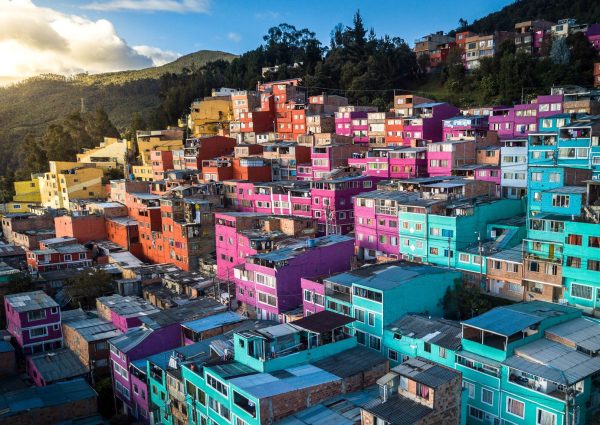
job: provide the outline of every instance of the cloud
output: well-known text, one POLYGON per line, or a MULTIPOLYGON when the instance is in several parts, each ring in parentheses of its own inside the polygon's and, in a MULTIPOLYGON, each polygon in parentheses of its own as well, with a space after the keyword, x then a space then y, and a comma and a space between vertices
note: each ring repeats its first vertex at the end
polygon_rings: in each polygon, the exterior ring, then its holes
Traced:
POLYGON ((84 72, 96 73, 150 67, 165 63, 178 57, 177 53, 148 46, 129 46, 117 33, 112 23, 104 18, 94 21, 80 16, 64 14, 49 8, 38 7, 29 0, 0 0, 0 84, 17 81, 33 76, 46 73, 53 73, 67 75, 84 72))
POLYGON ((160 66, 171 62, 182 56, 178 53, 173 51, 166 51, 155 47, 143 45, 138 46, 133 46, 133 49, 140 54, 147 57, 150 57, 153 61, 154 66, 160 66))
POLYGON ((240 34, 233 32, 229 32, 227 35, 227 39, 237 43, 241 41, 242 38, 240 34))
POLYGON ((153 11, 183 13, 208 13, 210 9, 210 0, 109 0, 105 1, 98 1, 82 6, 87 9, 101 11, 117 11, 124 10, 145 11, 149 12, 153 11))

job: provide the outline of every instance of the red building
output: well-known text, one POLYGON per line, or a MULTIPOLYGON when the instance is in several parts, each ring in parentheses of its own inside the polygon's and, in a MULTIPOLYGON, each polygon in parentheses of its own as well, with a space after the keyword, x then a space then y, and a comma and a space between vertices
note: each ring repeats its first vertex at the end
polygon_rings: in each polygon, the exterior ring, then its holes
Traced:
POLYGON ((274 125, 274 111, 270 109, 263 111, 253 111, 240 113, 239 123, 240 121, 240 133, 265 133, 273 131, 274 125))
POLYGON ((38 272, 42 272, 74 268, 90 267, 92 265, 91 256, 89 252, 83 245, 79 244, 75 238, 65 237, 59 237, 40 241, 40 249, 27 252, 27 262, 30 269, 38 272))
POLYGON ((212 137, 194 138, 186 140, 184 151, 185 163, 185 169, 200 170, 202 166, 202 161, 221 156, 232 155, 236 143, 236 139, 222 136, 210 136, 212 137))
POLYGON ((232 179, 233 177, 233 169, 231 159, 227 157, 223 158, 217 158, 209 160, 204 160, 202 164, 202 178, 204 182, 219 182, 232 179))

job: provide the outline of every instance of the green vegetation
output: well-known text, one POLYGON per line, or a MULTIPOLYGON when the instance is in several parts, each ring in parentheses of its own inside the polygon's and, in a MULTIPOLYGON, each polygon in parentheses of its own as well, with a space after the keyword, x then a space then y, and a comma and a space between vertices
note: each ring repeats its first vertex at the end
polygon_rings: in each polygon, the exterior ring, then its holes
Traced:
POLYGON ((141 118, 146 119, 151 115, 159 103, 160 77, 166 73, 184 74, 193 72, 209 62, 216 60, 230 60, 236 56, 227 53, 210 51, 200 51, 183 57, 164 66, 136 71, 129 71, 92 75, 81 75, 71 78, 55 75, 45 75, 29 79, 14 85, 0 88, 0 124, 2 128, 0 135, 0 174, 4 175, 9 170, 19 171, 20 176, 27 174, 28 170, 21 170, 25 155, 22 148, 26 145, 28 135, 38 139, 38 143, 45 144, 40 138, 49 125, 59 123, 70 114, 81 109, 81 99, 84 99, 85 110, 90 111, 102 109, 108 113, 109 118, 120 131, 125 131, 131 123, 133 115, 137 113, 141 118))
POLYGON ((470 25, 464 21, 459 26, 477 33, 489 33, 500 30, 509 31, 514 30, 515 23, 534 19, 542 19, 555 22, 561 19, 568 18, 573 18, 582 23, 593 23, 600 22, 600 3, 596 0, 518 0, 500 10, 475 21, 470 25))
POLYGON ((114 281, 112 276, 108 273, 102 270, 90 269, 83 272, 69 280, 65 288, 65 292, 70 299, 70 306, 74 308, 94 309, 96 304, 96 298, 114 293, 114 281))

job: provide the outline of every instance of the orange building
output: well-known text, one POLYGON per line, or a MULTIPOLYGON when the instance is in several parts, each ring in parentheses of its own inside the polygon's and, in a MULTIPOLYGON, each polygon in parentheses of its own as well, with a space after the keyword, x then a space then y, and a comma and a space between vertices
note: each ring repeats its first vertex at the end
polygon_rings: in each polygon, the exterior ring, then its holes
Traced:
POLYGON ((71 237, 76 239, 80 243, 84 243, 106 239, 105 224, 105 220, 104 216, 98 215, 85 215, 79 216, 69 215, 65 215, 54 218, 56 237, 71 237))
POLYGON ((231 155, 236 144, 236 140, 233 138, 221 136, 213 136, 209 137, 187 139, 184 150, 185 163, 186 169, 200 170, 202 166, 202 161, 211 159, 220 156, 231 155))
POLYGON ((268 182, 272 181, 272 168, 270 163, 261 157, 245 157, 241 158, 236 158, 232 160, 233 178, 235 180, 243 180, 253 182, 268 182))
POLYGON ((114 217, 105 219, 105 230, 107 238, 110 241, 129 251, 130 253, 139 258, 143 258, 143 253, 142 246, 140 242, 138 223, 137 221, 127 217, 114 217))

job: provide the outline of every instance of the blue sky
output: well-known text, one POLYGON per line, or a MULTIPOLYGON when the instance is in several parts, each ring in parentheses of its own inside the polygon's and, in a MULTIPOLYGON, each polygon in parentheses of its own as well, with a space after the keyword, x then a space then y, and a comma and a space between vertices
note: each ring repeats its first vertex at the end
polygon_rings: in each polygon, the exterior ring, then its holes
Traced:
MULTIPOLYGON (((462 0, 459 7, 451 6, 448 0, 381 0, 375 1, 339 0, 295 0, 219 0, 192 2, 207 10, 203 12, 194 7, 190 12, 143 11, 126 9, 127 4, 118 0, 96 0, 95 6, 118 1, 124 7, 116 10, 94 10, 89 8, 91 1, 81 0, 39 0, 34 3, 61 11, 87 17, 94 20, 107 19, 113 23, 119 35, 131 45, 148 45, 185 54, 201 49, 221 50, 239 54, 253 48, 262 42, 262 37, 271 26, 284 22, 292 24, 299 28, 306 27, 316 32, 319 39, 327 43, 332 29, 338 23, 350 24, 355 11, 359 8, 367 26, 375 28, 378 35, 388 34, 401 37, 410 43, 423 34, 438 30, 449 30, 456 27, 460 17, 471 21, 509 4, 512 0, 462 0)), ((180 0, 167 0, 174 3, 180 0)))
POLYGON ((227 0, 0 0, 0 84, 8 84, 32 76, 44 73, 71 75, 83 72, 95 73, 144 68, 168 63, 181 55, 204 49, 217 50, 238 54, 257 47, 269 28, 285 22, 300 28, 306 27, 315 32, 324 45, 328 45, 332 29, 339 23, 350 25, 355 11, 360 9, 366 26, 374 28, 379 37, 386 34, 403 38, 412 45, 415 39, 431 32, 456 28, 460 17, 471 21, 503 7, 513 0, 462 0, 459 7, 451 7, 447 0, 227 0))

